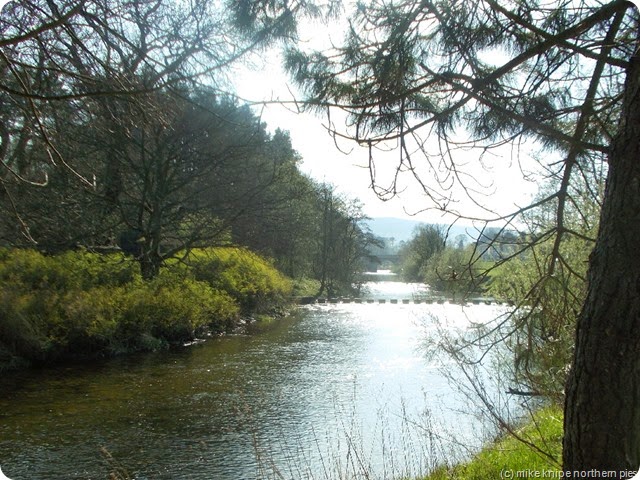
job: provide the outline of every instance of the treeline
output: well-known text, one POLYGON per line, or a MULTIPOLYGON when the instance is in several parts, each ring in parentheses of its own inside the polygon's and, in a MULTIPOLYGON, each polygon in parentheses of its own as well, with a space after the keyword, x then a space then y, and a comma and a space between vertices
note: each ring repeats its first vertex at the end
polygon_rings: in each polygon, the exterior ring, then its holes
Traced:
POLYGON ((427 283, 433 291, 461 297, 480 294, 491 294, 510 301, 515 296, 494 285, 498 275, 497 267, 510 259, 516 263, 528 260, 526 252, 535 242, 535 234, 525 231, 518 231, 509 228, 487 227, 480 230, 469 227, 467 233, 451 238, 446 225, 432 224, 422 224, 416 227, 410 239, 399 244, 397 254, 398 260, 393 270, 406 281, 427 283))
MULTIPOLYGON (((470 230, 471 235, 448 239, 446 227, 426 223, 417 227, 411 239, 404 243, 399 250, 399 260, 396 270, 405 280, 427 283, 433 291, 461 300, 468 296, 487 295, 513 305, 499 321, 489 327, 474 329, 476 336, 465 339, 467 345, 484 349, 499 346, 506 358, 502 364, 510 381, 509 391, 561 403, 571 360, 577 316, 587 293, 586 271, 598 224, 598 200, 586 188, 576 190, 574 205, 565 210, 565 225, 574 235, 559 243, 553 238, 555 215, 553 205, 530 209, 517 230, 508 226, 470 230)), ((538 196, 543 197, 553 184, 543 186, 538 196)))
POLYGON ((491 244, 494 250, 497 246, 497 242, 489 240, 490 232, 484 232, 477 241, 472 241, 471 236, 459 235, 453 240, 449 239, 446 226, 431 224, 422 224, 415 228, 411 238, 401 244, 398 250, 398 261, 393 270, 406 281, 413 282, 423 282, 429 285, 433 292, 460 297, 484 293, 486 289, 486 277, 484 273, 490 260, 490 256, 487 252, 479 253, 484 243, 491 244))
POLYGON ((288 133, 278 130, 270 135, 265 124, 247 107, 207 90, 145 94, 145 102, 125 96, 89 99, 60 105, 52 116, 48 134, 59 155, 68 163, 68 168, 51 168, 47 143, 31 141, 37 130, 15 127, 14 134, 23 137, 11 149, 8 164, 17 176, 4 178, 0 234, 4 245, 35 248, 51 254, 81 247, 93 251, 122 250, 138 261, 142 278, 152 280, 168 260, 194 248, 229 245, 245 246, 274 260, 275 266, 290 277, 315 279, 319 290, 334 292, 351 288, 372 237, 362 224, 363 216, 358 204, 339 195, 332 186, 318 183, 301 173, 298 166, 301 159, 292 146, 288 133), (24 179, 43 180, 42 185, 26 185, 24 179))

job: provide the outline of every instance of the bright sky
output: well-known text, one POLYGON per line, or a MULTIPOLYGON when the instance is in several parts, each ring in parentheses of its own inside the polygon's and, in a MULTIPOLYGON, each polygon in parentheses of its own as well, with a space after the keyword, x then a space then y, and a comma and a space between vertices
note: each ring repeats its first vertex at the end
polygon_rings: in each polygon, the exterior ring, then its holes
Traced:
MULTIPOLYGON (((370 187, 371 181, 368 167, 369 151, 345 140, 336 143, 326 130, 327 118, 316 114, 296 112, 293 105, 268 104, 261 111, 262 117, 272 131, 278 128, 290 131, 293 146, 304 158, 300 169, 317 180, 329 182, 337 187, 338 191, 363 202, 365 213, 372 217, 401 217, 435 223, 449 223, 451 219, 436 211, 417 213, 430 205, 416 182, 406 174, 400 179, 404 189, 394 199, 381 201, 370 187)), ((488 203, 494 209, 504 213, 518 205, 525 205, 537 189, 537 184, 523 180, 521 171, 511 149, 505 147, 498 155, 484 156, 480 167, 479 152, 466 152, 460 156, 461 161, 467 163, 471 175, 485 185, 491 196, 479 196, 479 201, 488 203)), ((238 69, 233 80, 239 96, 250 101, 274 100, 291 102, 298 93, 296 88, 284 72, 277 52, 265 54, 252 68, 238 69)), ((376 152, 379 183, 387 185, 398 160, 399 150, 387 152, 376 152), (392 169, 384 172, 385 166, 392 169)), ((460 193, 451 205, 467 215, 479 214, 478 209, 460 193)), ((334 124, 339 122, 333 115, 334 124)))
MULTIPOLYGON (((304 158, 300 169, 317 180, 328 182, 336 186, 339 192, 362 200, 366 215, 373 217, 399 217, 435 223, 448 223, 453 220, 436 211, 418 213, 430 205, 416 182, 405 173, 400 182, 404 189, 393 200, 381 201, 370 187, 369 156, 368 150, 342 139, 337 145, 326 130, 327 117, 314 114, 296 112, 293 105, 268 104, 261 111, 262 117, 272 131, 279 128, 290 131, 293 146, 304 158)), ((524 180, 518 162, 531 163, 522 158, 516 158, 510 148, 506 147, 496 154, 486 155, 479 161, 479 152, 459 152, 460 163, 466 163, 470 176, 489 188, 483 190, 491 195, 478 195, 479 201, 502 213, 509 213, 516 205, 525 206, 537 189, 537 183, 524 180)), ((261 54, 251 67, 237 68, 233 81, 239 97, 249 101, 280 101, 289 102, 302 97, 283 70, 279 53, 275 50, 261 54)), ((341 43, 342 34, 335 24, 331 28, 316 24, 305 25, 300 30, 307 35, 306 44, 314 48, 341 43)), ((376 152, 378 183, 387 185, 398 161, 399 150, 387 152, 376 152)), ((450 205, 466 215, 481 215, 478 209, 459 191, 450 205)), ((332 120, 338 125, 337 115, 332 112, 332 120)), ((420 162, 416 155, 416 164, 420 162)))

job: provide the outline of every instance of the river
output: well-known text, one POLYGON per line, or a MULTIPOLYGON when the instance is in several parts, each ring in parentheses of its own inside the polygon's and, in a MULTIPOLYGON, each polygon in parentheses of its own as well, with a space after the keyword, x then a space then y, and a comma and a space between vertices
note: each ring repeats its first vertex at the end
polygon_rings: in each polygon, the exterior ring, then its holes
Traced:
MULTIPOLYGON (((209 480, 397 478, 422 474, 438 462, 455 458, 461 444, 477 445, 484 438, 483 426, 473 421, 468 401, 443 375, 443 363, 425 355, 425 339, 434 334, 436 322, 449 328, 466 328, 471 318, 481 322, 495 317, 498 307, 481 304, 464 308, 453 304, 334 304, 305 306, 264 333, 221 337, 176 350, 130 356, 84 365, 60 366, 5 375, 0 381, 0 467, 11 480, 69 479, 104 479, 120 465, 131 479, 205 479, 209 480)), ((369 291, 379 299, 388 290, 394 299, 410 298, 418 289, 413 285, 380 281, 369 291)))

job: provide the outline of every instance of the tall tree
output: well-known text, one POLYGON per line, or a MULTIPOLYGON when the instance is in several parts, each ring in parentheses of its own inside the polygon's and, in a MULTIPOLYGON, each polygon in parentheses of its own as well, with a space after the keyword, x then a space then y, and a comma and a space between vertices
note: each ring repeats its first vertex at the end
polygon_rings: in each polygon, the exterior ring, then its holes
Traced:
POLYGON ((264 187, 251 196, 249 206, 245 212, 233 225, 233 240, 239 243, 274 259, 279 269, 293 278, 311 274, 311 260, 317 233, 315 213, 315 199, 316 186, 314 182, 299 171, 300 155, 293 149, 288 132, 277 129, 270 139, 260 147, 263 169, 251 168, 249 177, 261 177, 259 181, 264 187))
POLYGON ((251 160, 256 150, 264 141, 263 128, 252 114, 229 101, 217 101, 211 93, 200 92, 191 94, 189 98, 163 93, 146 94, 144 108, 140 108, 139 102, 124 101, 125 118, 108 122, 105 135, 102 128, 94 133, 95 137, 103 136, 106 151, 102 152, 105 162, 96 186, 97 194, 101 196, 105 208, 115 210, 120 218, 121 228, 120 245, 139 259, 143 278, 149 279, 155 276, 166 259, 194 247, 211 245, 221 241, 230 225, 229 213, 222 208, 220 198, 231 197, 226 202, 236 201, 235 208, 239 209, 243 206, 237 199, 249 193, 238 185, 234 196, 229 194, 229 185, 238 184, 240 179, 249 176, 251 160))
POLYGON ((432 225, 422 224, 414 229, 412 237, 403 247, 399 252, 402 264, 402 275, 405 280, 416 282, 424 281, 424 275, 428 263, 433 257, 444 249, 446 244, 446 236, 445 229, 437 225, 432 225))
MULTIPOLYGON (((549 278, 562 266, 570 266, 563 257, 562 242, 581 237, 566 221, 567 205, 575 204, 573 184, 580 178, 589 190, 593 171, 606 173, 606 190, 594 252, 589 263, 589 293, 579 316, 573 365, 567 386, 563 467, 567 470, 633 470, 640 466, 640 358, 636 353, 640 344, 640 273, 637 241, 640 180, 637 161, 640 145, 638 106, 640 91, 638 10, 625 0, 540 3, 536 2, 403 0, 393 2, 373 1, 366 5, 359 3, 343 45, 324 52, 290 51, 286 65, 307 94, 307 103, 318 109, 342 108, 349 117, 344 129, 332 133, 370 147, 372 166, 376 162, 376 147, 395 143, 399 149, 397 172, 409 171, 423 188, 434 209, 451 210, 452 187, 457 185, 480 207, 482 185, 459 152, 475 150, 480 161, 494 148, 536 144, 544 153, 536 169, 544 176, 557 179, 558 188, 545 198, 505 214, 486 209, 485 217, 472 219, 513 224, 528 211, 548 203, 554 206, 554 222, 538 239, 552 242, 544 268, 549 278)), ((395 180, 390 187, 377 189, 382 196, 396 192, 395 180)))
MULTIPOLYGON (((165 112, 148 100, 157 92, 179 92, 206 84, 210 88, 220 91, 228 87, 229 68, 262 47, 291 34, 282 21, 256 26, 250 36, 234 15, 235 9, 216 0, 181 1, 177 0, 26 0, 7 4, 0 15, 0 197, 13 215, 25 238, 35 244, 26 214, 12 191, 47 184, 54 170, 62 169, 74 176, 77 184, 89 189, 95 188, 91 169, 83 168, 88 156, 75 154, 64 144, 71 136, 57 129, 59 111, 73 112, 75 126, 121 122, 122 131, 129 120, 124 116, 132 111, 153 113, 160 122, 165 112)), ((119 146, 114 134, 112 147, 115 155, 119 146)), ((117 164, 108 172, 117 179, 117 164)))
POLYGON ((315 276, 320 282, 320 287, 317 295, 327 294, 330 298, 342 293, 351 293, 358 285, 358 276, 365 268, 365 260, 369 255, 369 246, 378 242, 370 231, 363 223, 368 219, 362 212, 362 207, 358 202, 345 198, 337 193, 334 186, 327 184, 320 184, 316 189, 317 214, 316 221, 319 226, 315 254, 315 276))

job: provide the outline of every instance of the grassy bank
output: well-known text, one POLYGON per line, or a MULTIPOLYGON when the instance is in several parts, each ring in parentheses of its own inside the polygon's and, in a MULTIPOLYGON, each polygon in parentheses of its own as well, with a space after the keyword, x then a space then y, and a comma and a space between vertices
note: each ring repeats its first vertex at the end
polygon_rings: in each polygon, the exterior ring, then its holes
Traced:
POLYGON ((217 334, 233 330, 244 317, 274 313, 283 307, 292 285, 268 261, 249 251, 237 248, 213 248, 197 250, 165 267, 152 281, 142 281, 137 262, 121 254, 100 255, 79 250, 54 256, 46 256, 31 250, 0 250, 0 369, 72 358, 87 358, 109 356, 128 352, 160 349, 172 343, 184 342, 205 334, 217 334))
POLYGON ((560 470, 563 428, 563 416, 561 407, 552 405, 537 412, 521 427, 514 430, 521 440, 517 439, 510 435, 506 435, 493 443, 487 446, 468 462, 447 468, 443 467, 421 480, 486 480, 528 478, 553 478, 553 473, 560 470))

